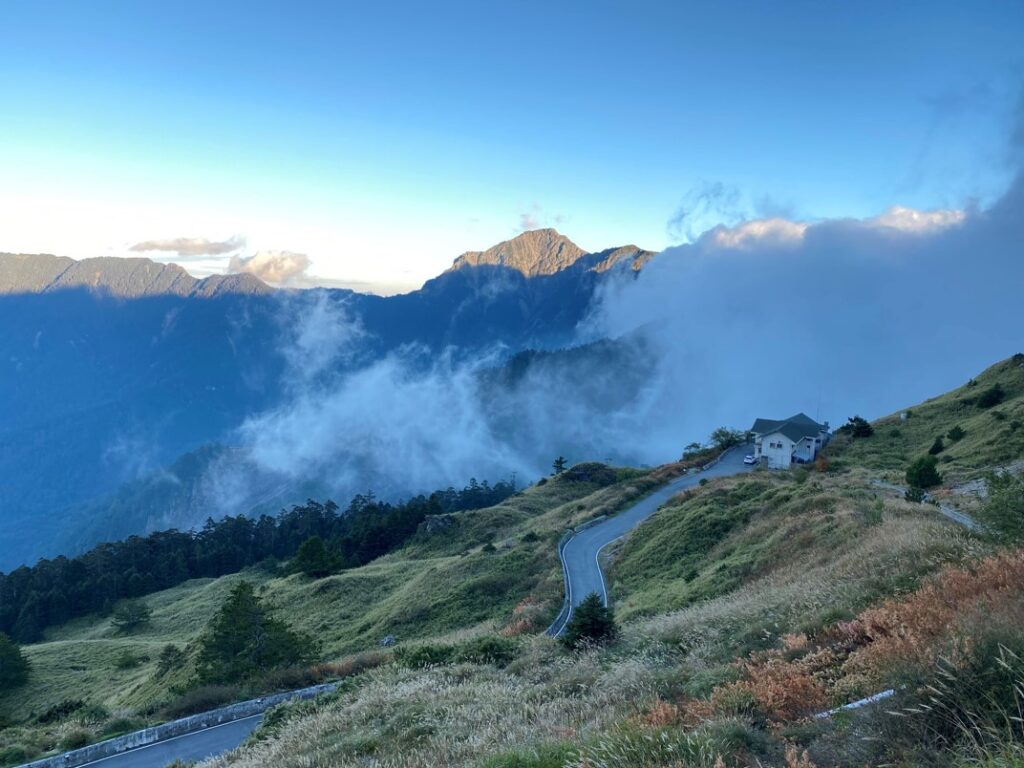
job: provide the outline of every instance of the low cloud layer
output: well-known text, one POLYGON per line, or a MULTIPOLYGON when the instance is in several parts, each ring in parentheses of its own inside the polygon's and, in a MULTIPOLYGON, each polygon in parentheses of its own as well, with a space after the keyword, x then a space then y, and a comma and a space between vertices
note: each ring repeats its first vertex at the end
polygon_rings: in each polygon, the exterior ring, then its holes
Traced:
POLYGON ((234 273, 246 273, 254 275, 265 282, 280 286, 299 285, 304 282, 311 262, 306 254, 284 251, 263 250, 247 257, 233 256, 229 262, 228 271, 234 273))
POLYGON ((593 337, 640 333, 657 351, 657 374, 650 378, 660 418, 643 425, 649 451, 665 456, 683 435, 704 435, 718 423, 745 428, 756 415, 781 418, 800 410, 837 423, 856 413, 875 418, 958 385, 983 368, 1024 349, 1024 328, 1017 317, 1024 292, 1024 182, 1019 178, 999 202, 987 210, 919 212, 900 207, 868 220, 829 220, 810 225, 778 219, 714 228, 692 243, 664 251, 637 278, 609 283, 599 297, 585 331, 593 337))
POLYGON ((235 236, 223 241, 212 241, 205 238, 176 238, 172 239, 143 241, 132 245, 129 250, 133 252, 172 252, 181 257, 197 257, 223 255, 237 251, 245 247, 246 242, 244 238, 235 236))
POLYGON ((954 387, 988 365, 1024 349, 1024 331, 1017 318, 1024 286, 1024 183, 1017 182, 998 204, 985 211, 921 213, 899 208, 870 220, 831 220, 809 225, 777 219, 713 228, 692 243, 662 252, 637 276, 624 272, 604 284, 577 339, 594 347, 543 356, 523 373, 510 374, 499 354, 455 355, 406 346, 379 358, 366 355, 368 335, 341 297, 321 291, 293 296, 285 306, 280 347, 290 372, 289 392, 281 406, 250 418, 238 433, 254 480, 227 478, 225 487, 297 488, 313 482, 341 498, 370 488, 387 497, 464 483, 471 477, 497 479, 515 472, 526 481, 546 473, 554 456, 651 465, 676 459, 688 442, 704 440, 716 425, 747 428, 756 416, 783 417, 800 410, 837 425, 853 414, 878 417, 954 387))
MULTIPOLYGON (((411 346, 375 358, 367 352, 372 340, 338 295, 300 296, 287 303, 280 350, 291 372, 288 396, 280 406, 250 418, 238 433, 249 469, 263 477, 262 487, 279 488, 319 482, 341 497, 371 487, 383 495, 399 495, 464 483, 471 476, 494 480, 516 471, 522 479, 536 479, 559 453, 571 459, 655 464, 677 458, 686 444, 704 439, 718 425, 746 428, 758 416, 781 418, 800 410, 836 426, 854 413, 876 418, 957 386, 986 367, 1024 349, 1024 328, 1019 317, 1024 285, 1024 178, 1019 177, 996 203, 985 209, 918 211, 898 206, 869 219, 833 219, 805 224, 782 216, 720 224, 657 256, 639 273, 615 272, 601 286, 576 340, 584 349, 534 357, 531 365, 503 367, 502 351, 433 353, 411 346)), ((708 204, 731 197, 712 190, 708 204)), ((258 485, 234 479, 235 487, 258 485)))

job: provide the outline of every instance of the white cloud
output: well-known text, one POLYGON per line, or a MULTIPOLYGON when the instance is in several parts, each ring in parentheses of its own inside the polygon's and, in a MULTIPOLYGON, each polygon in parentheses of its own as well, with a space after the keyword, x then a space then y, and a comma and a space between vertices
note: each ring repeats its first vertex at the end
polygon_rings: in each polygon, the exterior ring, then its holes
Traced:
POLYGON ((900 206, 893 206, 884 213, 865 222, 870 226, 893 229, 903 232, 914 233, 928 233, 958 225, 964 222, 967 213, 961 210, 944 210, 922 211, 900 206))
POLYGON ((235 273, 249 273, 268 283, 281 286, 299 282, 305 277, 311 262, 306 254, 287 251, 264 250, 247 257, 235 256, 229 261, 228 271, 235 273))
POLYGON ((702 238, 709 238, 716 246, 724 248, 737 248, 750 247, 767 242, 772 242, 780 245, 799 242, 808 228, 806 224, 778 218, 744 222, 734 227, 719 226, 706 233, 702 238))
POLYGON ((152 252, 174 252, 180 257, 197 257, 221 255, 237 251, 244 247, 246 243, 245 239, 239 236, 234 236, 224 241, 214 241, 204 238, 178 238, 138 242, 130 247, 128 251, 145 253, 152 252))
POLYGON ((1024 177, 985 211, 918 211, 900 207, 869 219, 832 219, 804 225, 780 219, 716 228, 692 243, 665 250, 637 276, 606 284, 586 328, 590 338, 635 334, 656 348, 657 372, 649 377, 655 419, 635 425, 643 440, 634 446, 646 460, 665 459, 682 438, 699 438, 721 423, 744 428, 757 416, 783 417, 800 410, 840 423, 852 415, 879 416, 952 388, 992 363, 1024 350, 1024 328, 1011 320, 1024 286, 1024 263, 1018 252, 1024 237, 1024 177))

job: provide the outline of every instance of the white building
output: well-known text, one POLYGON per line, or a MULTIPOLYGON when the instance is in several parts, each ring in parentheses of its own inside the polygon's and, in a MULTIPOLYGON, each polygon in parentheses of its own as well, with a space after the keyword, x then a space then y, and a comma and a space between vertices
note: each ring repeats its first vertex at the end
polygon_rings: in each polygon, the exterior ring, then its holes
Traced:
POLYGON ((750 431, 754 438, 754 457, 759 461, 764 461, 769 468, 787 469, 794 463, 804 463, 813 461, 822 447, 827 443, 830 436, 828 422, 820 425, 802 412, 784 420, 756 419, 750 431))

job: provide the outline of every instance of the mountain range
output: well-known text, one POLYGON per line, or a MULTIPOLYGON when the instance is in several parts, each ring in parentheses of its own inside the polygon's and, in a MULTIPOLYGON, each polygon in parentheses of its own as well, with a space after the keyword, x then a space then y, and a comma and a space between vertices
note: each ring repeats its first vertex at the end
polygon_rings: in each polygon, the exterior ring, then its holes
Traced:
MULTIPOLYGON (((383 297, 330 288, 310 292, 276 289, 245 273, 195 279, 179 266, 138 258, 73 259, 50 255, 0 254, 0 429, 1 570, 91 545, 116 530, 118 536, 144 532, 147 528, 194 525, 209 513, 197 488, 205 466, 231 452, 245 420, 280 406, 296 394, 296 346, 322 344, 317 338, 296 340, 297 328, 315 313, 312 295, 332 310, 327 325, 343 319, 355 328, 349 350, 330 360, 330 374, 361 369, 390 355, 416 350, 414 366, 429 367, 440 356, 463 361, 486 359, 499 370, 525 350, 547 351, 542 364, 550 368, 562 348, 575 344, 577 326, 587 316, 596 289, 615 274, 639 272, 655 254, 632 245, 589 253, 551 228, 524 233, 484 251, 463 253, 445 272, 410 294, 383 297), (186 476, 193 478, 188 490, 167 490, 186 476), (162 509, 153 499, 171 499, 162 509), (190 470, 166 473, 171 465, 190 470), (152 482, 165 489, 154 494, 152 482)), ((535 358, 528 356, 513 363, 518 374, 484 377, 489 386, 510 388, 535 358)), ((275 487, 258 488, 273 505, 295 500, 275 487)), ((582 354, 604 359, 623 351, 602 345, 582 354)))

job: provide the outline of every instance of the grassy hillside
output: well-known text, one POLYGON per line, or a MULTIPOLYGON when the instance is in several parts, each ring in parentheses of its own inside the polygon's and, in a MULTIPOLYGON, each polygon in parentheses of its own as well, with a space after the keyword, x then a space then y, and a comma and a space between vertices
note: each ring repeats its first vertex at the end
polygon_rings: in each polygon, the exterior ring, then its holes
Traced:
POLYGON ((892 470, 901 474, 912 459, 927 452, 938 436, 942 438, 946 449, 938 455, 940 470, 949 482, 958 482, 977 477, 988 469, 1012 463, 1024 456, 1024 354, 1018 354, 991 367, 959 388, 907 409, 905 419, 898 413, 874 421, 875 434, 870 439, 854 440, 838 434, 829 450, 832 457, 848 465, 877 470, 892 470), (1003 392, 999 403, 988 405, 985 396, 997 388, 1003 392), (958 440, 951 439, 948 434, 956 428, 962 429, 964 436, 958 440))
POLYGON ((168 641, 187 647, 239 577, 254 580, 280 617, 321 640, 326 661, 375 648, 384 634, 397 635, 400 648, 458 646, 473 637, 503 635, 513 644, 510 663, 457 663, 417 669, 405 656, 356 676, 332 697, 277 709, 248 747, 211 763, 217 766, 296 768, 303 766, 484 766, 488 768, 750 766, 967 765, 1020 766, 1013 734, 995 734, 994 746, 1019 762, 969 751, 955 733, 934 741, 943 723, 901 720, 897 729, 881 707, 828 721, 808 716, 886 687, 903 686, 888 709, 915 706, 925 685, 941 684, 935 666, 947 658, 961 676, 981 668, 991 691, 995 659, 999 642, 1024 656, 1024 569, 1000 542, 973 535, 925 504, 912 504, 873 483, 876 478, 900 479, 907 464, 957 425, 965 434, 939 454, 947 482, 960 482, 1024 459, 1014 424, 1024 403, 1024 358, 1012 358, 979 375, 975 383, 909 409, 911 416, 879 419, 870 438, 835 440, 826 466, 719 479, 674 497, 611 553, 607 567, 621 634, 612 645, 569 653, 539 633, 558 609, 563 589, 554 546, 564 529, 598 515, 613 513, 680 469, 677 465, 647 473, 588 466, 528 490, 492 508, 436 517, 403 549, 363 567, 319 580, 254 573, 189 584, 146 598, 154 610, 152 623, 134 636, 120 637, 101 618, 83 619, 49 632, 46 642, 25 649, 37 668, 28 689, 0 701, 0 714, 19 723, 0 733, 0 745, 50 749, 76 727, 98 736, 122 715, 136 718, 168 698, 168 682, 154 679, 155 651, 168 641), (88 712, 42 726, 31 719, 71 694, 108 709, 104 719, 88 712), (133 669, 119 670, 116 658, 125 650, 152 657, 133 669), (998 383, 1002 401, 983 407, 976 399, 998 383))
MULTIPOLYGON (((939 515, 931 505, 912 504, 872 483, 877 478, 900 480, 907 464, 958 424, 965 433, 940 467, 955 483, 1024 459, 1013 425, 1023 393, 1020 358, 997 365, 960 390, 912 408, 905 423, 896 416, 877 421, 872 438, 834 442, 827 467, 719 480, 672 499, 610 556, 612 593, 622 625, 619 639, 612 645, 567 655, 544 637, 526 638, 509 666, 467 665, 420 670, 386 665, 330 700, 281 710, 253 744, 210 765, 249 768, 257 766, 488 766, 492 768, 682 766, 778 766, 953 765, 1021 766, 1023 734, 949 728, 963 695, 953 697, 945 722, 933 714, 894 718, 884 710, 915 706, 922 684, 945 685, 935 671, 943 653, 960 660, 957 674, 967 674, 980 659, 991 678, 1014 679, 992 656, 989 627, 1013 627, 1013 617, 1024 617, 1024 570, 999 555, 1000 543, 978 538, 939 515), (891 704, 827 721, 807 715, 902 682, 905 686, 891 704), (999 382, 1005 391, 1002 403, 984 408, 969 399, 999 382), (872 641, 877 626, 891 626, 886 644, 872 641), (974 615, 978 599, 985 600, 984 621, 974 615)), ((979 707, 978 729, 992 722, 979 707)), ((1008 637, 1022 641, 1018 620, 1008 637)))
MULTIPOLYGON (((913 586, 921 575, 934 570, 936 563, 958 559, 964 548, 964 533, 937 515, 931 507, 882 498, 856 478, 800 472, 721 481, 703 492, 678 495, 630 536, 613 564, 610 581, 619 616, 625 619, 671 612, 733 593, 745 585, 761 583, 786 570, 805 574, 806 595, 791 606, 808 625, 853 612, 880 596, 913 586), (842 601, 808 599, 815 590, 825 594, 840 586, 844 592, 842 601)), ((754 625, 745 630, 757 635, 761 627, 754 625)))
POLYGON ((490 509, 443 515, 432 534, 423 530, 406 548, 361 567, 315 581, 300 575, 274 577, 257 569, 215 580, 196 580, 143 598, 152 611, 151 621, 129 636, 120 635, 106 617, 90 616, 47 631, 46 641, 23 648, 34 669, 28 685, 0 698, 0 721, 11 725, 0 730, 0 757, 5 748, 23 749, 26 756, 51 751, 76 729, 94 738, 107 734, 110 723, 130 719, 135 726, 165 718, 178 697, 170 688, 188 683, 191 665, 163 678, 156 676, 157 655, 169 643, 187 650, 241 578, 258 584, 261 596, 287 623, 312 635, 321 643, 325 661, 336 661, 351 654, 374 649, 385 635, 396 635, 404 645, 428 638, 491 632, 514 622, 517 632, 538 632, 557 612, 562 600, 562 577, 555 546, 564 529, 593 515, 611 513, 659 482, 643 472, 595 467, 574 470, 523 492, 490 509), (70 700, 85 705, 78 713, 50 724, 37 721, 70 700), (131 667, 122 663, 126 655, 135 658, 131 667), (529 609, 513 610, 525 600, 529 609))

